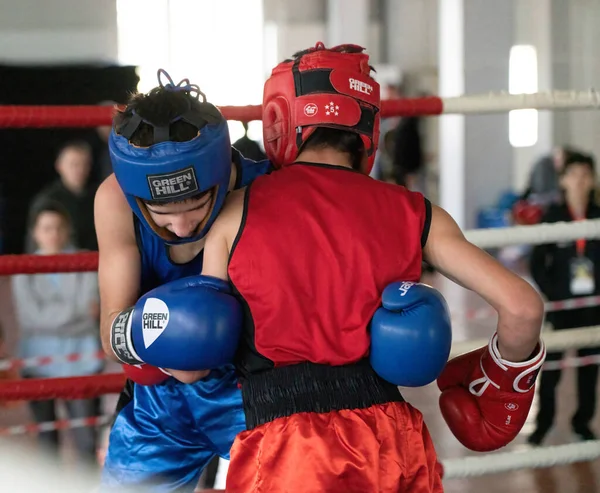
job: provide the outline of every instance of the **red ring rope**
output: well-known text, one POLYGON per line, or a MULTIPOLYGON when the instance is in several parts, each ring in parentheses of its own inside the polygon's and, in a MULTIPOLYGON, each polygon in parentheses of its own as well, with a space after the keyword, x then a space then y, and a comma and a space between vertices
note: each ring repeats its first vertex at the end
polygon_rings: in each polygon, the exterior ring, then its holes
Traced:
MULTIPOLYGON (((40 128, 95 127, 105 125, 111 125, 114 108, 109 106, 0 106, 0 128, 40 128)), ((422 98, 395 99, 382 101, 381 113, 383 117, 425 115, 437 115, 443 113, 443 100, 438 97, 433 96, 422 98)), ((221 106, 220 109, 226 118, 232 120, 247 121, 260 120, 262 116, 262 105, 249 105, 247 106, 221 106)))
POLYGON ((19 274, 63 273, 66 272, 85 272, 96 271, 98 268, 98 252, 81 252, 72 254, 46 255, 0 255, 0 276, 19 274))
POLYGON ((113 373, 79 377, 49 378, 14 380, 0 381, 0 401, 14 401, 23 400, 36 401, 56 399, 88 399, 98 397, 103 395, 120 393, 124 386, 126 378, 124 373, 113 373))

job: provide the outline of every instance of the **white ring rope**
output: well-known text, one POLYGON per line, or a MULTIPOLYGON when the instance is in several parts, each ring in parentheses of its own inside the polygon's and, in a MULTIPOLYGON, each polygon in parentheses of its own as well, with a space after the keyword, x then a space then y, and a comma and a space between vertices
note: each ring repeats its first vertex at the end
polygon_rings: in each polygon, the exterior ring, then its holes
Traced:
MULTIPOLYGON (((588 327, 558 331, 544 330, 542 336, 548 352, 559 351, 576 348, 593 347, 600 347, 600 326, 588 327)), ((452 345, 450 357, 453 357, 478 348, 485 346, 489 343, 489 338, 475 339, 465 341, 457 342, 452 345)))
POLYGON ((444 468, 444 479, 464 478, 528 468, 542 468, 571 463, 590 461, 600 457, 600 440, 572 444, 560 445, 522 451, 515 451, 489 454, 458 459, 443 460, 442 464, 444 468))
POLYGON ((543 370, 561 370, 567 368, 574 368, 591 365, 596 365, 600 364, 600 355, 589 355, 591 356, 575 357, 565 358, 565 359, 554 361, 546 361, 543 366, 543 370))
MULTIPOLYGON (((474 244, 482 248, 498 247, 511 245, 532 244, 557 243, 573 241, 580 238, 600 238, 600 219, 573 222, 564 222, 526 226, 470 230, 465 232, 466 238, 474 244)), ((548 351, 560 351, 568 349, 600 346, 600 326, 594 326, 557 332, 550 331, 544 331, 543 336, 548 351)), ((486 345, 490 339, 476 339, 453 344, 451 357, 461 354, 486 345)), ((569 309, 577 307, 581 302, 586 306, 596 304, 593 296, 588 299, 579 301, 575 299, 549 303, 560 309, 569 309)), ((495 316, 490 311, 489 316, 495 316)))
POLYGON ((600 219, 571 222, 561 222, 528 226, 519 226, 503 228, 492 228, 478 229, 465 231, 466 238, 472 243, 481 248, 488 248, 527 244, 536 245, 541 244, 567 242, 583 238, 592 239, 600 238, 600 219))
POLYGON ((594 88, 587 91, 556 91, 527 94, 511 94, 504 92, 494 92, 486 94, 448 98, 442 98, 443 106, 443 114, 478 114, 504 112, 520 109, 559 110, 595 109, 600 107, 600 95, 594 88))

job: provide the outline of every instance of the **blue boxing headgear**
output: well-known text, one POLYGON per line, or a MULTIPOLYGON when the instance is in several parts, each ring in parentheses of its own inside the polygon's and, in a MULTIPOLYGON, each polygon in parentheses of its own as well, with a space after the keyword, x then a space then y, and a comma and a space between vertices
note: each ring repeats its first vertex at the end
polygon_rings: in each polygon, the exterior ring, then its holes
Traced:
POLYGON ((168 73, 159 70, 159 83, 165 90, 195 92, 203 97, 200 110, 192 110, 191 103, 187 110, 164 125, 158 125, 146 120, 134 111, 130 119, 118 128, 113 128, 109 138, 109 150, 115 176, 133 211, 143 225, 167 243, 174 244, 196 241, 205 236, 223 206, 228 190, 231 172, 231 147, 228 126, 224 117, 214 105, 207 103, 204 94, 186 80, 175 86, 169 77, 169 84, 163 85, 160 81, 160 75, 168 73), (208 191, 212 191, 210 211, 191 237, 180 238, 165 228, 159 228, 151 218, 144 201, 162 201, 166 203, 180 201, 197 196, 208 191), (169 141, 169 129, 171 124, 181 120, 198 128, 198 135, 191 140, 182 142, 169 141), (150 125, 154 133, 154 144, 148 147, 139 147, 130 143, 131 137, 142 123, 150 125))

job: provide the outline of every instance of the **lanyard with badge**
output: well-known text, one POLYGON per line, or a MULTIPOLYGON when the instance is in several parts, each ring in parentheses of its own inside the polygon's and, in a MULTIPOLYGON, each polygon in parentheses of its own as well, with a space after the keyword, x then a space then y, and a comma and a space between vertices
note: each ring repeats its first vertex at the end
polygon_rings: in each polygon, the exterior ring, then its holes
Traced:
MULTIPOLYGON (((570 270, 571 274, 570 290, 573 295, 588 295, 594 293, 595 287, 594 266, 592 261, 585 256, 586 242, 585 238, 576 239, 576 248, 577 256, 571 260, 570 270)), ((580 221, 585 219, 585 216, 576 216, 570 208, 569 212, 574 221, 580 221)))

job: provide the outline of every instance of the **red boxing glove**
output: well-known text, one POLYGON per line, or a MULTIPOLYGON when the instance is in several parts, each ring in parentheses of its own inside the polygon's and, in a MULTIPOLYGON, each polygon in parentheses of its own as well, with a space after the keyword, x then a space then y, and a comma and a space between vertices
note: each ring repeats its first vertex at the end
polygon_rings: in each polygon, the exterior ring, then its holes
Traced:
POLYGON ((517 435, 526 421, 534 396, 535 379, 546 357, 544 342, 540 340, 533 357, 526 362, 514 363, 502 359, 498 349, 498 337, 495 333, 487 347, 480 348, 450 360, 437 380, 438 386, 442 393, 439 400, 440 409, 448 426, 458 440, 466 447, 474 451, 481 452, 493 451, 509 444, 517 435))
POLYGON ((171 376, 167 372, 159 368, 146 364, 134 365, 122 364, 124 372, 129 379, 138 384, 143 385, 155 385, 163 382, 171 376))

